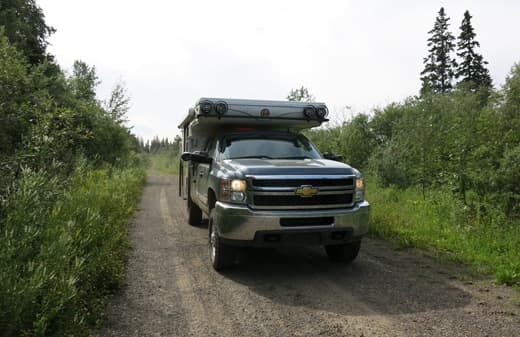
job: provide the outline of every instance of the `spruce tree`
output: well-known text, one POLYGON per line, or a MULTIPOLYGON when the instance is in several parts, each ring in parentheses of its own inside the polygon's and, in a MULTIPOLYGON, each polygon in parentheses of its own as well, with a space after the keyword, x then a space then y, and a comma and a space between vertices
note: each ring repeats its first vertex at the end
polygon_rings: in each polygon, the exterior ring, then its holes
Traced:
POLYGON ((454 76, 454 68, 457 66, 455 61, 450 55, 454 50, 455 46, 454 41, 454 36, 448 31, 449 19, 446 15, 443 6, 438 13, 433 29, 427 33, 432 35, 428 40, 429 54, 423 61, 425 67, 421 74, 421 79, 423 83, 421 91, 423 93, 430 90, 437 92, 446 92, 452 89, 452 80, 454 76))
POLYGON ((458 80, 459 78, 459 84, 466 83, 470 89, 475 90, 483 86, 488 87, 492 87, 492 81, 488 70, 485 65, 489 63, 483 60, 483 56, 477 53, 475 49, 480 46, 479 42, 474 39, 476 35, 472 26, 471 21, 472 16, 470 14, 468 10, 464 14, 464 18, 460 27, 461 32, 458 38, 457 47, 457 54, 461 60, 457 67, 455 75, 458 80))
POLYGON ((43 62, 46 57, 50 57, 47 53, 46 49, 49 43, 47 40, 55 31, 54 27, 47 26, 44 15, 40 7, 37 5, 35 0, 0 0, 0 26, 4 26, 4 33, 7 37, 9 41, 25 54, 29 62, 33 65, 43 62))
POLYGON ((292 89, 288 96, 285 98, 289 101, 312 102, 316 98, 311 94, 310 93, 308 89, 303 86, 301 88, 297 89, 292 89))

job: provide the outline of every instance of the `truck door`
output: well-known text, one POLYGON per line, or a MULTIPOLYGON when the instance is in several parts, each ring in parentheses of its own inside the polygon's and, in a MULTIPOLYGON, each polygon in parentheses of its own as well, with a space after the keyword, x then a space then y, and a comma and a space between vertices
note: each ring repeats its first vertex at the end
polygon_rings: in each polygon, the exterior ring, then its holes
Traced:
MULTIPOLYGON (((187 189, 189 182, 188 177, 188 173, 189 168, 187 163, 182 160, 179 160, 179 196, 186 200, 188 197, 187 189)), ((181 154, 188 151, 188 128, 184 126, 182 140, 179 144, 179 153, 181 154)))
MULTIPOLYGON (((209 211, 208 206, 208 198, 207 194, 208 188, 208 179, 212 165, 207 163, 198 163, 196 170, 197 178, 196 189, 199 203, 206 212, 209 211)), ((209 157, 215 159, 215 140, 210 140, 205 148, 205 152, 207 152, 209 157)))

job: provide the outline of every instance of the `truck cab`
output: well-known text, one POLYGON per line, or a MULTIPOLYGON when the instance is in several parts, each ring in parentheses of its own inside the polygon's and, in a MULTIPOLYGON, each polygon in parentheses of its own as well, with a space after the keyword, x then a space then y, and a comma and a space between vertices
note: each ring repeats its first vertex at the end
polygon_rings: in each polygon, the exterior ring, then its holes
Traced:
POLYGON ((204 214, 208 219, 208 232, 211 262, 216 271, 234 265, 237 246, 269 247, 283 245, 322 245, 330 258, 335 261, 351 262, 355 259, 360 248, 362 237, 368 232, 369 204, 364 198, 364 178, 358 170, 337 160, 334 155, 323 155, 300 131, 321 125, 326 119, 328 110, 324 103, 200 98, 180 125, 183 133, 181 172, 179 179, 179 192, 187 201, 190 225, 200 225, 204 214))

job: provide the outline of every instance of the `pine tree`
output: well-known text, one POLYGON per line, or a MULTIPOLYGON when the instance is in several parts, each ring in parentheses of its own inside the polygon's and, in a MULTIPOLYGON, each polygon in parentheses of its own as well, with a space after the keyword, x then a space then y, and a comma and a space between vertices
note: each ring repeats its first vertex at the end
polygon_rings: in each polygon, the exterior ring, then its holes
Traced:
POLYGON ((468 10, 464 14, 464 18, 460 27, 461 32, 458 38, 457 47, 457 55, 462 59, 457 68, 455 75, 457 79, 461 78, 458 83, 467 83, 471 89, 475 90, 483 86, 488 87, 492 87, 492 81, 488 69, 484 66, 489 63, 483 60, 483 56, 477 53, 475 49, 480 46, 479 42, 474 39, 476 35, 472 26, 471 21, 472 16, 470 14, 468 10))
POLYGON ((457 66, 455 60, 451 58, 451 54, 454 50, 455 46, 454 41, 454 36, 448 31, 449 19, 446 15, 443 7, 441 7, 432 30, 427 33, 432 35, 428 40, 429 54, 423 61, 425 68, 421 73, 423 85, 421 91, 423 93, 429 90, 436 92, 446 92, 452 89, 452 80, 454 76, 454 68, 457 66))
POLYGON ((314 101, 314 96, 310 93, 308 89, 303 86, 301 88, 297 89, 292 89, 289 94, 286 98, 289 101, 310 102, 314 101))
POLYGON ((0 3, 0 26, 4 26, 4 33, 7 37, 9 41, 25 54, 30 64, 35 65, 43 62, 45 58, 53 58, 47 53, 46 49, 49 44, 47 40, 55 31, 54 27, 47 26, 44 15, 40 7, 37 5, 35 0, 2 0, 0 3))

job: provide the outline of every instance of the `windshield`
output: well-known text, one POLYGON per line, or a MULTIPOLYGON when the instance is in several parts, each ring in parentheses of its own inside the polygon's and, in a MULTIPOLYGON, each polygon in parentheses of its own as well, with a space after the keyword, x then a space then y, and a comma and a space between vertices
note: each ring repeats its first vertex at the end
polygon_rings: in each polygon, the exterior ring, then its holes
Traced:
POLYGON ((223 140, 222 159, 228 159, 251 158, 278 159, 316 159, 321 158, 320 153, 314 147, 310 141, 301 135, 286 135, 261 134, 257 135, 226 137, 223 140))

